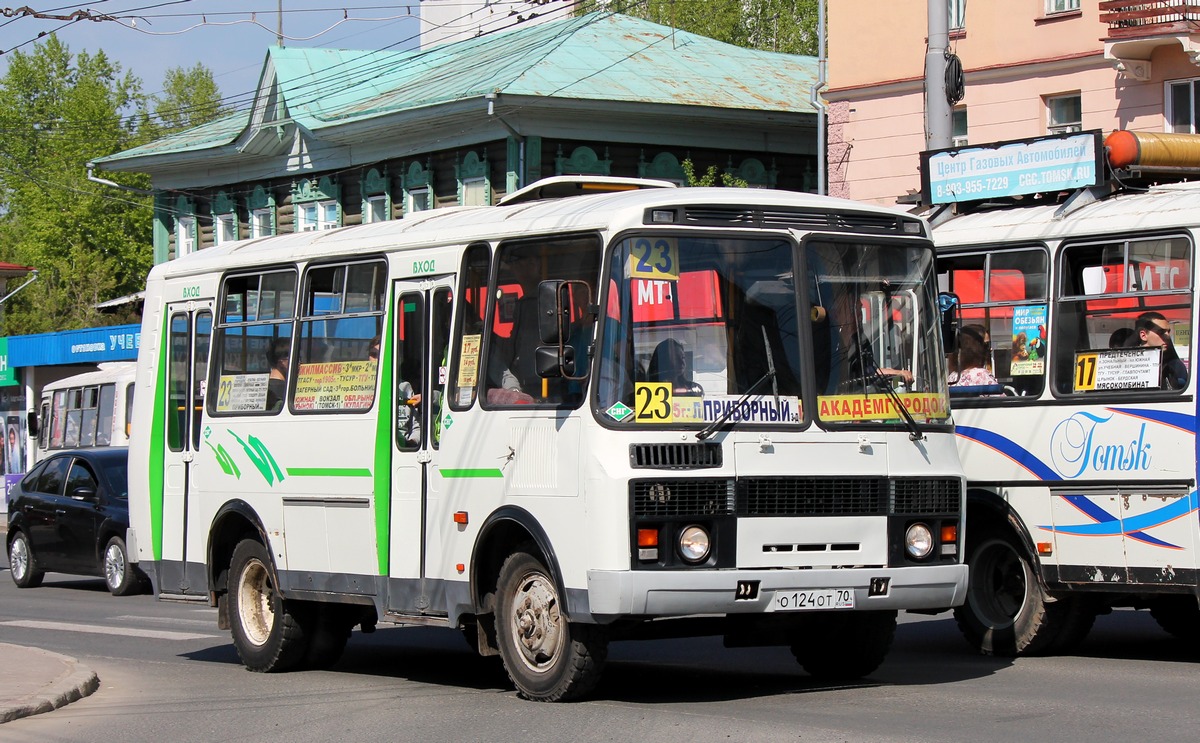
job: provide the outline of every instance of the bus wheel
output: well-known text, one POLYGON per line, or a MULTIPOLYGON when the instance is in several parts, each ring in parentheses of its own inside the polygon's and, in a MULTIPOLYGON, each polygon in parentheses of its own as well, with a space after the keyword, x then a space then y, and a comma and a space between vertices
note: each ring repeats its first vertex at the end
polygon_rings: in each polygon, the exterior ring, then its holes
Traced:
POLYGON ((520 550, 509 556, 501 568, 499 577, 496 627, 497 641, 506 671, 522 696, 533 701, 564 701, 580 697, 592 689, 598 680, 607 655, 607 639, 600 627, 567 622, 552 575, 529 550, 520 550))
POLYGON ((795 635, 799 639, 791 645, 791 652, 807 673, 821 681, 850 681, 869 675, 881 665, 891 647, 895 634, 897 613, 893 611, 856 611, 852 612, 827 612, 815 613, 802 617, 795 635))
POLYGON ((44 577, 44 572, 36 568, 35 560, 26 535, 20 531, 16 531, 9 545, 9 560, 10 572, 15 584, 21 588, 30 588, 40 586, 44 577))
POLYGON ((304 657, 308 644, 305 624, 301 620, 300 605, 284 600, 276 590, 269 556, 264 546, 255 540, 243 540, 236 547, 231 558, 229 608, 234 645, 244 665, 252 671, 263 672, 285 671, 297 666, 304 657))
POLYGON ((1162 629, 1179 639, 1192 644, 1200 643, 1200 609, 1195 596, 1163 596, 1150 605, 1150 613, 1162 629))
POLYGON ((1058 601, 1049 601, 1039 582, 1033 565, 1023 549, 1008 536, 986 536, 968 554, 969 575, 966 601, 954 611, 956 621, 966 640, 984 655, 1005 656, 1032 655, 1048 650, 1058 639, 1059 631, 1070 616, 1073 602, 1068 598, 1058 601))

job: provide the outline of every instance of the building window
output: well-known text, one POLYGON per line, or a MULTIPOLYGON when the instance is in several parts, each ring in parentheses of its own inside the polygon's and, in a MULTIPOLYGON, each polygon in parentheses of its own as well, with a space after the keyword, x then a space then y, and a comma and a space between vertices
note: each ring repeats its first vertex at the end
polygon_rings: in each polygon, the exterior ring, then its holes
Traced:
POLYGON ((371 223, 384 221, 388 219, 387 211, 388 201, 386 194, 368 197, 366 200, 366 209, 364 212, 364 223, 371 223))
POLYGON ((968 144, 968 139, 967 135, 968 127, 968 120, 966 107, 962 107, 952 110, 952 146, 957 147, 961 147, 968 144))
POLYGON ((949 26, 949 30, 963 30, 965 27, 966 0, 948 0, 949 26))
POLYGON ((250 215, 250 238, 256 238, 266 237, 273 235, 273 228, 272 211, 270 207, 253 210, 250 215))
POLYGON ((229 214, 219 214, 214 217, 214 237, 216 246, 229 242, 238 240, 236 215, 231 213, 229 214))
POLYGON ((1166 117, 1168 124, 1168 131, 1175 133, 1197 133, 1197 106, 1200 101, 1200 79, 1190 79, 1167 83, 1166 110, 1166 117))
POLYGON ((1048 133, 1053 134, 1060 134, 1082 131, 1081 116, 1081 100, 1078 92, 1068 95, 1049 97, 1046 100, 1048 115, 1048 133))
POLYGON ((195 233, 196 221, 194 216, 181 216, 176 219, 176 228, 175 232, 176 244, 176 257, 178 257, 189 254, 195 250, 196 244, 195 233))
POLYGON ((411 212, 415 212, 428 210, 432 208, 431 190, 427 187, 409 190, 407 193, 406 213, 411 212))
POLYGON ((463 181, 462 186, 463 198, 462 205, 467 206, 480 206, 487 205, 486 192, 486 180, 483 178, 471 178, 463 181))
POLYGON ((320 201, 304 203, 297 205, 297 232, 326 230, 336 228, 338 224, 338 206, 336 201, 320 201))
POLYGON ((1053 14, 1080 10, 1080 0, 1047 0, 1046 5, 1046 14, 1053 14))

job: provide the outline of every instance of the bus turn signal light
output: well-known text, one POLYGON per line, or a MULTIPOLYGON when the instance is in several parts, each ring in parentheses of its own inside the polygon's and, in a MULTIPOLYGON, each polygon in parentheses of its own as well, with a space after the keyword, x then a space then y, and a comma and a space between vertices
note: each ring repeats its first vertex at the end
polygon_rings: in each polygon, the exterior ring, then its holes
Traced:
POLYGON ((953 524, 941 526, 940 535, 942 544, 957 542, 957 525, 953 524))
POLYGON ((637 534, 638 546, 641 548, 658 547, 658 529, 638 529, 637 534))
POLYGON ((1053 553, 1053 545, 1049 542, 1039 542, 1037 545, 1037 551, 1040 556, 1051 556, 1053 553))
POLYGON ((468 513, 465 511, 458 511, 453 514, 453 519, 454 523, 462 525, 468 525, 468 513))

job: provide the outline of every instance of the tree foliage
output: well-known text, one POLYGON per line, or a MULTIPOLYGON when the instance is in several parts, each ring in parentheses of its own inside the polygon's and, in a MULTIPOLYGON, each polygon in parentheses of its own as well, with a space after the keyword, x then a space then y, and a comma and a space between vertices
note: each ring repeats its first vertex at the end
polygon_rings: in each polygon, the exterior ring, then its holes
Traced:
MULTIPOLYGON (((0 335, 14 335, 131 322, 131 315, 102 315, 94 304, 141 290, 152 261, 152 214, 150 197, 87 180, 88 162, 139 145, 161 134, 165 128, 151 121, 151 100, 141 92, 141 82, 101 52, 74 54, 52 34, 28 53, 13 51, 0 84, 0 260, 37 269, 39 278, 5 304, 0 335)), ((104 178, 144 190, 151 184, 145 175, 103 173, 104 178)), ((193 105, 190 98, 174 108, 181 110, 193 105)), ((193 69, 182 76, 199 74, 193 69)))
POLYGON ((764 50, 813 56, 817 54, 818 0, 586 0, 582 5, 585 11, 606 10, 627 14, 739 46, 764 50))
POLYGON ((229 110, 222 106, 220 93, 210 70, 200 63, 190 68, 177 67, 166 70, 162 96, 154 96, 154 114, 163 134, 184 130, 225 115, 229 110))

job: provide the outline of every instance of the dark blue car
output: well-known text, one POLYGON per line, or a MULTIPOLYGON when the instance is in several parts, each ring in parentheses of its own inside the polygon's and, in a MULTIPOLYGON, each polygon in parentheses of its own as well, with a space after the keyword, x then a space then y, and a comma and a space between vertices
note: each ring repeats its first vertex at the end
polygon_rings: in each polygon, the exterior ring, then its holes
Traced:
POLYGON ((86 450, 58 452, 38 463, 10 493, 7 540, 10 570, 17 587, 28 588, 40 585, 46 571, 103 577, 111 593, 120 596, 138 592, 143 584, 142 574, 130 563, 124 538, 128 527, 127 447, 112 447, 86 450))

